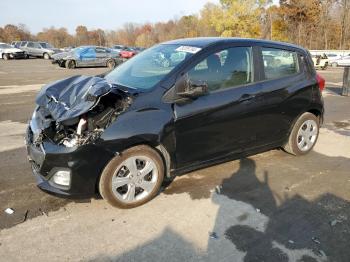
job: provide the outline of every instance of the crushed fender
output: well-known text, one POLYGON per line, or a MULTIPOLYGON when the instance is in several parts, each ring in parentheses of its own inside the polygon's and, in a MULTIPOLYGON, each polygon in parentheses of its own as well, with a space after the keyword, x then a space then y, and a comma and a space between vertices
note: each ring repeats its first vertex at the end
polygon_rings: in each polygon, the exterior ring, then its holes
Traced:
POLYGON ((132 101, 131 95, 126 91, 120 89, 115 85, 108 83, 104 78, 85 76, 75 76, 49 84, 42 88, 37 97, 36 102, 38 106, 34 113, 30 124, 33 134, 33 142, 37 145, 41 143, 43 139, 48 139, 57 144, 63 145, 67 147, 72 147, 94 142, 109 125, 122 113, 129 107, 132 101))

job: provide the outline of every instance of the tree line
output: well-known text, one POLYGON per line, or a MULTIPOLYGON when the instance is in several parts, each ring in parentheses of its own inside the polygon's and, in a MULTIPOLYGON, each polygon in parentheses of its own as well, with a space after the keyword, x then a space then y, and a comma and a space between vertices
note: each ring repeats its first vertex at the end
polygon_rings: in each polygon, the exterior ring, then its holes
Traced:
POLYGON ((205 36, 246 37, 268 39, 288 42, 298 44, 310 49, 350 49, 350 0, 280 0, 278 5, 273 4, 272 0, 220 0, 219 4, 208 3, 196 14, 184 16, 164 22, 139 24, 127 23, 117 30, 108 30, 98 29, 90 30, 84 25, 77 26, 74 34, 70 34, 66 28, 45 28, 40 32, 34 35, 23 24, 15 25, 10 24, 0 27, 0 41, 5 42, 20 40, 36 40, 49 42, 57 47, 88 45, 110 46, 114 44, 120 44, 130 46, 148 47, 160 42, 178 38, 205 36))

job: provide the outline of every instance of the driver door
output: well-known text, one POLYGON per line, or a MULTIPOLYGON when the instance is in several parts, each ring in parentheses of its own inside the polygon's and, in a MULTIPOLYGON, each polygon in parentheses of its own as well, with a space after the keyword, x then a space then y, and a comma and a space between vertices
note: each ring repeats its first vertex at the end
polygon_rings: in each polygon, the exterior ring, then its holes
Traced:
POLYGON ((83 66, 95 66, 96 64, 96 52, 94 47, 90 47, 85 49, 79 54, 79 58, 78 65, 83 66))
POLYGON ((259 109, 263 104, 263 100, 260 95, 261 91, 260 84, 254 83, 253 74, 253 56, 252 47, 233 47, 218 52, 212 53, 188 71, 189 82, 194 81, 199 81, 206 82, 209 90, 209 94, 174 104, 176 143, 176 150, 177 164, 178 168, 194 165, 198 163, 222 158, 229 155, 242 152, 251 147, 253 147, 256 142, 261 121, 259 114, 259 109))

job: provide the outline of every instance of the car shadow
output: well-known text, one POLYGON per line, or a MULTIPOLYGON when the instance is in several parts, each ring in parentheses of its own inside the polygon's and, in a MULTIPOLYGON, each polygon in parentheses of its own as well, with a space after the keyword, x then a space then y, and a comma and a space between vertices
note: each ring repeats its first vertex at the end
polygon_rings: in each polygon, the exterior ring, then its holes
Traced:
MULTIPOLYGON (((277 195, 271 187, 269 170, 264 170, 257 175, 257 162, 251 158, 239 159, 239 169, 223 180, 217 192, 204 194, 205 199, 208 195, 214 204, 218 206, 218 210, 212 230, 213 234, 208 235, 208 246, 206 251, 200 251, 181 235, 167 227, 159 237, 147 241, 142 245, 118 255, 112 255, 100 254, 86 261, 233 261, 243 261, 247 262, 258 261, 320 261, 345 262, 350 260, 350 225, 348 221, 350 214, 350 203, 340 197, 330 193, 319 194, 316 198, 307 199, 298 193, 291 194, 292 189, 287 189, 283 197, 277 195)), ((306 167, 297 171, 290 169, 291 176, 295 172, 307 173, 310 168, 310 160, 316 168, 313 172, 318 173, 326 166, 332 164, 336 166, 341 165, 347 167, 350 159, 343 157, 331 157, 314 152, 303 158, 285 158, 294 165, 304 163, 306 167)), ((187 193, 191 195, 196 190, 192 188, 187 193)), ((283 175, 289 174, 288 170, 283 170, 283 175)), ((198 193, 194 193, 194 197, 198 197, 198 193)))

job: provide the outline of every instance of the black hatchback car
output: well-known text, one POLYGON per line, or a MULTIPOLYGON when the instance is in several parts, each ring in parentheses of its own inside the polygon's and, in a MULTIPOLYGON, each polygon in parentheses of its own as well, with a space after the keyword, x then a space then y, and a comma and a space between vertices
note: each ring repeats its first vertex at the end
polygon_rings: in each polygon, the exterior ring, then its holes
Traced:
POLYGON ((43 87, 36 99, 37 106, 30 121, 26 137, 29 159, 40 188, 46 191, 66 196, 89 195, 98 192, 112 205, 124 208, 135 207, 148 201, 159 192, 163 180, 177 174, 279 147, 294 155, 302 155, 308 153, 316 143, 323 118, 323 101, 321 93, 326 81, 315 73, 310 53, 301 47, 289 44, 262 40, 231 38, 192 38, 172 41, 157 45, 146 50, 105 75, 93 77, 77 76, 54 82, 43 87))

